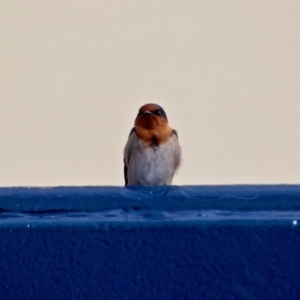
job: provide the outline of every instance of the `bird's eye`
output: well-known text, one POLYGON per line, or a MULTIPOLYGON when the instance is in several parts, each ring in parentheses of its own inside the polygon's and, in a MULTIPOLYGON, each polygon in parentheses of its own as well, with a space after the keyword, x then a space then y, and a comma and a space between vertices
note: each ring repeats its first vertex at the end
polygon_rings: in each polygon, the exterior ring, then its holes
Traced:
POLYGON ((140 109, 138 112, 138 116, 142 115, 143 113, 140 109))
POLYGON ((163 115, 162 114, 161 110, 157 110, 153 113, 156 115, 159 116, 163 115))

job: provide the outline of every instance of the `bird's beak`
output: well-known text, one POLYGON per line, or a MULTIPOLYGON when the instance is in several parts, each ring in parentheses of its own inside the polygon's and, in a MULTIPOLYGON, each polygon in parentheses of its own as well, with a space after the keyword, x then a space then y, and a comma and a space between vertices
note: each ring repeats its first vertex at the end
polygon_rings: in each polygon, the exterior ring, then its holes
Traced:
POLYGON ((150 111, 146 111, 142 114, 150 115, 154 114, 150 111))
POLYGON ((146 112, 145 110, 143 114, 146 115, 152 115, 152 112, 148 110, 146 110, 146 112))

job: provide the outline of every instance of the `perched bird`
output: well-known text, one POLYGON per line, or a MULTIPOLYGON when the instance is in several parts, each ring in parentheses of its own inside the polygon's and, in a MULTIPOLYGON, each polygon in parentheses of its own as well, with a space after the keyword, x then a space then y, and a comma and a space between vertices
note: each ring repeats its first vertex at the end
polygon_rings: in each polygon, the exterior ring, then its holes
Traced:
POLYGON ((141 107, 135 120, 134 128, 131 130, 124 152, 124 167, 125 185, 171 185, 174 175, 180 164, 181 158, 181 148, 178 142, 178 137, 177 132, 168 125, 168 120, 165 111, 160 105, 150 103, 141 107))

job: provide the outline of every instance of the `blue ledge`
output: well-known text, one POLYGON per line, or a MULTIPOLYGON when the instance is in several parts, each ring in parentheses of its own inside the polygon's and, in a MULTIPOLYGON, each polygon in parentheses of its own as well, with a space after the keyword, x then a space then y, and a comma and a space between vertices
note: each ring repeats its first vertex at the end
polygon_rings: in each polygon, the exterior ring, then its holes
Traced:
POLYGON ((116 187, 66 187, 44 188, 0 188, 0 294, 3 299, 296 299, 300 299, 300 185, 280 185, 276 186, 187 186, 126 188, 116 187))

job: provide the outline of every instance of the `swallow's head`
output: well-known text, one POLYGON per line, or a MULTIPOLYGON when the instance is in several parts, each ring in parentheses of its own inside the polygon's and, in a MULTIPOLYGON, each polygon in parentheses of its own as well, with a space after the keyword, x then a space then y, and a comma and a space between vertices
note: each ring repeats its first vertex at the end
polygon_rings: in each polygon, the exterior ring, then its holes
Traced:
POLYGON ((135 120, 135 126, 141 127, 149 130, 158 129, 159 127, 163 127, 168 126, 168 121, 167 116, 163 108, 159 105, 150 103, 150 104, 143 105, 139 110, 138 114, 135 120))
POLYGON ((135 120, 135 128, 136 132, 140 139, 141 139, 149 146, 154 145, 158 145, 165 142, 169 139, 172 134, 172 128, 168 124, 168 120, 165 112, 163 108, 159 105, 150 103, 142 106, 139 110, 138 114, 135 120))

